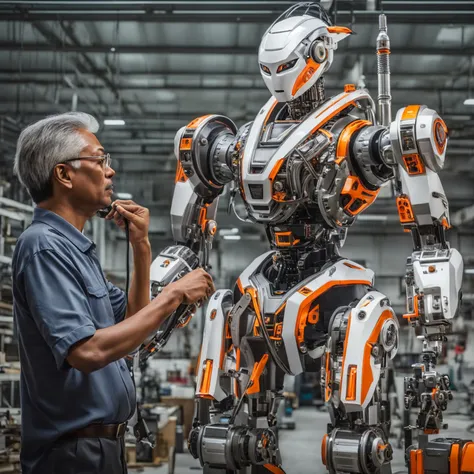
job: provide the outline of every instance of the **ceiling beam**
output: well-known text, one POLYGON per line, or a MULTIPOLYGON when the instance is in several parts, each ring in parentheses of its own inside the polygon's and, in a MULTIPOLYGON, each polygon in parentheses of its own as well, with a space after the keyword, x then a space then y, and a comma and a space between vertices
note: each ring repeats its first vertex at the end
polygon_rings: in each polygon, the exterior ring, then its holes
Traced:
MULTIPOLYGON (((17 2, 9 2, 10 6, 6 8, 2 6, 0 13, 1 20, 12 21, 56 21, 60 20, 77 21, 110 22, 125 21, 155 23, 221 23, 244 23, 268 25, 293 2, 287 2, 280 9, 273 5, 274 2, 268 3, 260 11, 251 11, 251 4, 247 5, 239 10, 237 6, 231 11, 226 12, 220 4, 214 4, 213 11, 203 9, 202 5, 188 5, 187 9, 171 11, 166 9, 161 9, 159 4, 154 8, 145 7, 134 11, 119 2, 114 3, 122 10, 109 5, 106 10, 100 10, 82 7, 82 11, 74 8, 74 2, 69 2, 61 8, 51 8, 46 11, 41 11, 29 2, 20 7, 17 2), (11 8, 12 3, 15 7, 11 8)), ((474 21, 474 13, 471 4, 471 9, 462 8, 454 3, 448 11, 436 4, 429 10, 421 5, 416 9, 407 5, 404 11, 397 10, 393 8, 384 8, 384 12, 388 17, 389 24, 448 24, 471 25, 474 21)), ((356 9, 352 11, 346 9, 338 11, 337 16, 338 23, 342 25, 354 23, 356 25, 377 24, 379 11, 371 11, 356 9)), ((450 2, 444 2, 449 6, 450 2)))
MULTIPOLYGON (((106 76, 98 71, 94 63, 85 52, 80 52, 80 55, 88 66, 90 72, 98 79, 102 81, 105 87, 112 91, 116 98, 120 95, 119 94, 114 85, 106 76)), ((40 22, 31 22, 32 26, 48 41, 51 46, 57 47, 61 47, 64 43, 60 37, 46 26, 40 22)), ((80 44, 70 30, 63 26, 62 27, 69 40, 73 42, 76 46, 80 47, 80 44)), ((70 82, 68 86, 72 86, 70 82)))
MULTIPOLYGON (((221 85, 199 84, 186 85, 182 84, 166 85, 140 84, 121 84, 115 83, 115 91, 139 90, 166 91, 237 91, 262 92, 269 93, 264 83, 244 85, 221 85)), ((391 88, 392 92, 436 93, 440 92, 445 93, 467 93, 465 86, 460 87, 458 86, 438 88, 417 86, 405 87, 396 86, 391 88)), ((28 78, 13 79, 0 78, 0 85, 10 85, 14 86, 21 85, 46 86, 58 86, 58 81, 28 78)), ((344 81, 339 84, 331 83, 331 87, 325 87, 326 92, 332 95, 343 91, 344 85, 344 81)), ((88 85, 86 89, 95 90, 110 89, 107 85, 101 84, 95 85, 88 85)), ((77 91, 82 88, 76 86, 77 91)))
MULTIPOLYGON (((68 53, 75 52, 83 54, 88 53, 141 54, 186 54, 190 55, 205 54, 221 54, 229 56, 242 55, 257 55, 257 47, 227 46, 172 46, 148 45, 102 44, 98 45, 61 43, 62 44, 38 43, 20 43, 9 41, 1 41, 0 46, 0 51, 64 52, 68 53)), ((392 45, 392 54, 399 56, 413 55, 418 56, 442 56, 469 57, 474 55, 474 47, 417 47, 411 48, 403 47, 397 48, 392 45)), ((340 54, 363 55, 374 55, 374 47, 349 47, 339 48, 340 54)))

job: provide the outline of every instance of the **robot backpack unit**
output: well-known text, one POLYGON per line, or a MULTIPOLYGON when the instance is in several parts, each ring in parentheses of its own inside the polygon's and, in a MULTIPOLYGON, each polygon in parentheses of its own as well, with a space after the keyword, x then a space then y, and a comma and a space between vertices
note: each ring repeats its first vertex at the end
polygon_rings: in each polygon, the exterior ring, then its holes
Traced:
MULTIPOLYGON (((334 98, 325 97, 324 75, 330 67, 339 42, 352 33, 348 27, 333 26, 320 4, 304 2, 292 6, 269 27, 261 40, 258 57, 261 75, 272 96, 252 121, 238 129, 230 119, 221 115, 208 115, 197 118, 177 132, 174 146, 178 164, 171 212, 172 230, 176 244, 162 252, 152 264, 151 277, 155 296, 167 284, 198 266, 208 268, 209 254, 217 227, 215 219, 219 197, 228 184, 232 200, 239 193, 247 214, 238 218, 264 227, 271 249, 250 263, 232 289, 219 289, 208 301, 202 346, 197 368, 196 411, 188 449, 201 463, 205 474, 247 474, 284 473, 275 429, 277 408, 282 398, 284 375, 321 370, 323 394, 330 416, 327 433, 320 442, 322 461, 330 474, 391 474, 390 409, 382 382, 388 360, 396 356, 399 342, 399 323, 387 297, 374 288, 374 272, 339 255, 347 230, 375 200, 382 186, 393 183, 401 225, 413 236, 413 252, 406 262, 407 314, 402 317, 412 326, 419 326, 424 339, 422 358, 406 381, 405 404, 420 411, 406 453, 409 472, 419 474, 474 473, 474 443, 456 439, 429 439, 443 427, 443 413, 451 396, 448 378, 436 372, 436 361, 459 305, 463 266, 459 252, 449 246, 444 233, 450 226, 448 205, 438 173, 444 166, 448 128, 436 112, 423 105, 407 105, 391 117, 389 42, 385 15, 380 15, 377 54, 379 87, 378 110, 368 91, 349 84, 334 98)), ((170 319, 169 325, 140 349, 144 358, 164 344, 172 328, 188 323, 194 308, 181 307, 170 319)))

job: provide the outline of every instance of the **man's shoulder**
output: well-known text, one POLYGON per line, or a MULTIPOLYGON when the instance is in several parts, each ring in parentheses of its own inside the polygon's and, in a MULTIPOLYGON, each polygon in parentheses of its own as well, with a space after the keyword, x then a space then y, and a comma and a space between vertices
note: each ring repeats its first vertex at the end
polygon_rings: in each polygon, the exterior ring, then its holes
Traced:
POLYGON ((13 261, 14 273, 18 273, 22 271, 35 256, 44 252, 51 251, 61 253, 67 252, 69 247, 67 239, 55 229, 45 223, 39 222, 35 222, 25 230, 18 239, 13 257, 13 261))

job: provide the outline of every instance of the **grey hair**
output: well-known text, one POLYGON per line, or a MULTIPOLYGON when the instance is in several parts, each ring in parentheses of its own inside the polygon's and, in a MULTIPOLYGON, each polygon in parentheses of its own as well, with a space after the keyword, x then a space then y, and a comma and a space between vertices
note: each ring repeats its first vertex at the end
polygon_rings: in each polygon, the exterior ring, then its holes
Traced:
MULTIPOLYGON (((51 116, 31 124, 22 131, 18 139, 14 165, 14 172, 18 177, 20 181, 27 189, 33 200, 38 203, 51 197, 53 192, 51 178, 54 167, 65 160, 78 156, 82 150, 87 144, 82 136, 78 133, 78 129, 85 129, 93 133, 98 131, 99 125, 96 119, 91 115, 80 112, 70 112, 51 116)), ((80 160, 71 162, 76 169, 80 166, 80 160)))

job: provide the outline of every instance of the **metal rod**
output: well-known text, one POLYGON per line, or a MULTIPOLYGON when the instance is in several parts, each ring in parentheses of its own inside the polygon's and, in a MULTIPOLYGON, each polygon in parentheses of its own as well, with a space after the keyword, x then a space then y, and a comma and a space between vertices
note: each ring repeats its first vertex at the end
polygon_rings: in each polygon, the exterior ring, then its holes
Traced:
POLYGON ((389 126, 391 122, 391 100, 390 77, 390 40, 387 31, 387 19, 384 14, 380 14, 379 19, 379 33, 377 39, 377 61, 378 83, 378 94, 379 122, 384 126, 389 126))

